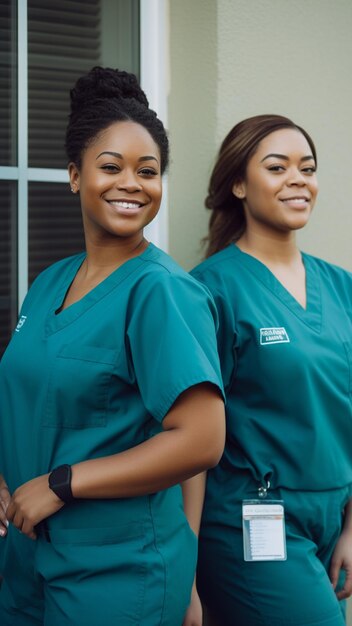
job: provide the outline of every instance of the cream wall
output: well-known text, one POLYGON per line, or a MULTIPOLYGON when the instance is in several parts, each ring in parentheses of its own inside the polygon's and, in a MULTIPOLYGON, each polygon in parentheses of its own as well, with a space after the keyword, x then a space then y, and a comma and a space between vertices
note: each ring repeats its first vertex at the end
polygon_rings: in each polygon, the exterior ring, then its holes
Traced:
POLYGON ((320 194, 311 222, 298 239, 303 249, 352 270, 352 247, 350 242, 352 229, 352 114, 352 2, 347 0, 247 0, 170 0, 171 86, 169 104, 169 121, 172 161, 170 169, 170 252, 188 269, 200 258, 199 241, 206 231, 208 216, 203 206, 208 176, 221 139, 236 122, 245 117, 265 112, 281 113, 287 115, 306 128, 316 142, 319 159, 320 194))
POLYGON ((169 123, 171 150, 171 159, 169 175, 169 252, 187 269, 191 268, 200 257, 199 243, 206 230, 206 218, 203 206, 203 199, 211 162, 216 147, 217 100, 217 2, 209 0, 170 0, 170 78, 169 123))

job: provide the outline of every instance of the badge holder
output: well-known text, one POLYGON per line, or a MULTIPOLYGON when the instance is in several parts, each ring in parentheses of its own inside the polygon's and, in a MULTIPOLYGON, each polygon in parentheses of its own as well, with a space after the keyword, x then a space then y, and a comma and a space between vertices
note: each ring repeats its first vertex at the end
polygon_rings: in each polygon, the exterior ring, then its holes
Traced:
POLYGON ((281 500, 266 500, 267 492, 270 487, 270 482, 267 482, 266 487, 260 486, 258 489, 258 499, 243 500, 242 505, 243 538, 244 554, 244 560, 249 562, 254 561, 283 561, 287 559, 286 548, 285 523, 284 516, 284 502, 281 500))

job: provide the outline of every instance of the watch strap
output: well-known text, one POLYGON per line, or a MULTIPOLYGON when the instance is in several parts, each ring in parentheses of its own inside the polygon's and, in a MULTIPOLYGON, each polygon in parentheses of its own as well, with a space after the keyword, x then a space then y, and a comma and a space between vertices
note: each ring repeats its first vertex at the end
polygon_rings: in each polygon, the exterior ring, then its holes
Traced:
POLYGON ((71 466, 67 464, 63 464, 54 469, 49 475, 48 480, 49 487, 61 500, 67 504, 71 502, 75 499, 72 493, 71 485, 72 475, 72 471, 71 466))

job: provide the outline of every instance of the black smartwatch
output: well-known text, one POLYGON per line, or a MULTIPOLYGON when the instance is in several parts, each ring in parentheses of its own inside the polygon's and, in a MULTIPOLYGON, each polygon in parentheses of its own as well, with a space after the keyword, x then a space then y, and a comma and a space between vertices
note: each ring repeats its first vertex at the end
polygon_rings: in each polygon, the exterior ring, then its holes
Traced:
POLYGON ((72 474, 71 465, 65 464, 54 469, 49 475, 48 479, 49 487, 61 500, 67 504, 73 501, 74 499, 71 488, 71 482, 72 474))

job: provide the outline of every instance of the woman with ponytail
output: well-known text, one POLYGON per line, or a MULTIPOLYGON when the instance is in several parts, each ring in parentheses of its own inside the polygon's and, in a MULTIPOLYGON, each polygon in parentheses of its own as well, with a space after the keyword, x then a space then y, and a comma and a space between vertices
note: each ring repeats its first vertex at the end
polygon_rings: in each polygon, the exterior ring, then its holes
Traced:
POLYGON ((219 315, 218 344, 226 396, 227 435, 224 454, 217 467, 209 471, 201 530, 197 581, 201 598, 210 615, 207 626, 343 626, 345 600, 352 592, 352 377, 352 275, 346 271, 300 251, 296 241, 296 232, 308 223, 317 195, 317 158, 314 143, 306 131, 286 117, 275 115, 259 115, 237 123, 224 140, 211 176, 206 204, 211 211, 206 258, 192 273, 213 292, 219 315))

